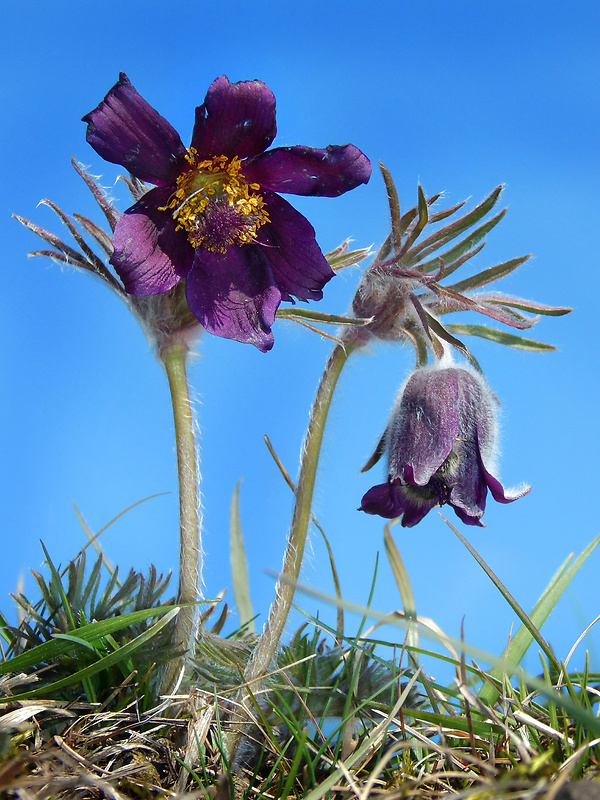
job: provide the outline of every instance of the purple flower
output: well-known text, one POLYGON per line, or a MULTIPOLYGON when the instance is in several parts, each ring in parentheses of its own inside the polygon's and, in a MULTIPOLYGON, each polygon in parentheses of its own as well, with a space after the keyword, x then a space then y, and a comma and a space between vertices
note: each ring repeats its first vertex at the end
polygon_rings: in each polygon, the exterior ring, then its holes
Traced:
POLYGON ((317 244, 311 223, 275 192, 336 197, 370 179, 371 163, 354 145, 330 146, 323 150, 300 146, 276 148, 266 151, 276 135, 275 97, 265 84, 257 80, 231 84, 224 75, 210 85, 204 103, 197 108, 191 146, 186 150, 174 128, 139 95, 123 72, 118 81, 98 107, 82 119, 88 123, 87 140, 104 159, 122 165, 137 178, 156 185, 123 214, 114 231, 112 264, 131 295, 150 295, 166 292, 184 278, 189 308, 207 330, 219 336, 252 343, 264 352, 273 346, 271 327, 281 300, 321 300, 323 287, 334 274, 317 244))
POLYGON ((415 370, 401 389, 387 431, 388 481, 369 490, 363 497, 360 510, 388 518, 402 517, 401 526, 411 527, 419 523, 431 509, 449 503, 463 522, 470 525, 481 525, 488 488, 497 502, 509 503, 529 492, 530 486, 507 491, 492 474, 496 433, 496 422, 489 388, 480 376, 466 368, 433 366, 415 370))

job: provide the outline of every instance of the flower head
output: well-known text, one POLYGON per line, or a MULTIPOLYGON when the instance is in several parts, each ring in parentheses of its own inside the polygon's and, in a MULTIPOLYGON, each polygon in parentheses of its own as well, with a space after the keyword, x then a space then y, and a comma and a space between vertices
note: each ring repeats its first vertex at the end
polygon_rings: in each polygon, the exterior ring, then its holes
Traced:
POLYGON ((281 300, 320 300, 323 287, 334 275, 316 242, 313 226, 276 192, 335 197, 369 180, 372 164, 354 145, 330 146, 323 150, 301 146, 267 149, 276 135, 275 98, 266 85, 259 81, 232 83, 223 75, 211 84, 203 104, 197 108, 190 148, 185 148, 173 127, 140 96, 123 73, 98 107, 83 118, 88 125, 87 140, 104 159, 122 165, 138 179, 154 184, 118 221, 113 237, 114 252, 110 260, 131 295, 163 294, 184 279, 188 307, 207 330, 219 336, 252 343, 265 352, 273 346, 272 323, 281 300))
POLYGON ((481 377, 474 372, 462 367, 437 365, 418 369, 413 372, 399 393, 387 431, 388 481, 369 490, 363 497, 360 510, 388 518, 402 517, 401 525, 411 527, 420 522, 431 509, 449 503, 464 524, 481 525, 488 488, 497 502, 509 503, 529 492, 530 486, 515 490, 505 490, 497 478, 493 477, 496 431, 496 422, 489 389, 481 377))

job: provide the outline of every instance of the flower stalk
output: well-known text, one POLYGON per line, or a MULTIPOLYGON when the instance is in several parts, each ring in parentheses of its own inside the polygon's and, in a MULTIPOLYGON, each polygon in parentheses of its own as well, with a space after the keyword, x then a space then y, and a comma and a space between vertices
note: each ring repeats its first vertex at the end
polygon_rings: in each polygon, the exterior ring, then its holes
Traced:
MULTIPOLYGON (((350 331, 341 344, 337 344, 331 353, 323 373, 312 408, 302 454, 299 476, 295 493, 295 505, 281 572, 265 626, 244 674, 244 685, 235 701, 247 709, 251 691, 253 695, 259 690, 262 677, 268 672, 280 641, 290 610, 301 568, 310 518, 316 476, 325 425, 332 398, 342 369, 350 355, 359 345, 350 331)), ((229 748, 230 762, 235 766, 234 758, 243 732, 243 728, 232 735, 229 748)))
POLYGON ((174 641, 184 648, 182 654, 170 662, 163 678, 162 692, 168 694, 175 690, 194 644, 198 626, 198 601, 202 596, 202 554, 198 495, 199 480, 194 429, 194 417, 189 394, 186 367, 189 350, 185 344, 177 342, 159 354, 168 378, 173 410, 177 459, 180 508, 180 538, 179 583, 177 602, 183 605, 176 619, 174 641))

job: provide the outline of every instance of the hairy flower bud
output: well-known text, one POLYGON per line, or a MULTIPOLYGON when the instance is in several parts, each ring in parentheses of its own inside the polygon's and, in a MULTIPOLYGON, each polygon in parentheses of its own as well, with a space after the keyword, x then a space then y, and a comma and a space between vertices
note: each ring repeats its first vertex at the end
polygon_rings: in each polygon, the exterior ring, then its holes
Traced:
POLYGON ((363 273, 352 303, 352 309, 357 318, 371 319, 370 323, 364 327, 363 335, 366 340, 372 337, 393 341, 406 338, 405 328, 413 325, 417 317, 415 310, 409 299, 409 293, 415 285, 415 281, 391 279, 387 274, 369 266, 363 273))
POLYGON ((507 491, 493 475, 497 426, 489 388, 478 374, 464 367, 435 365, 414 371, 401 390, 393 410, 387 432, 388 481, 372 488, 363 497, 360 510, 388 518, 402 517, 401 525, 411 527, 420 522, 431 509, 449 503, 463 523, 481 526, 488 488, 497 502, 509 503, 529 492, 530 486, 507 491))

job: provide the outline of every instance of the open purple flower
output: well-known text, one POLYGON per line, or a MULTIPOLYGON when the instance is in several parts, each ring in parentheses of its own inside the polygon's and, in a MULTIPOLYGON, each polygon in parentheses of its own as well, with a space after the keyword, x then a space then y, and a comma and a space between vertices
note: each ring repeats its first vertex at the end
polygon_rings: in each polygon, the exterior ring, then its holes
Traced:
POLYGON ((210 85, 204 103, 197 108, 191 146, 185 149, 175 129, 138 94, 124 73, 98 107, 82 119, 88 123, 87 140, 104 159, 122 165, 137 178, 156 185, 123 214, 114 231, 112 264, 131 295, 150 295, 166 292, 184 278, 189 307, 208 332, 256 345, 263 353, 273 346, 271 327, 281 300, 321 300, 323 287, 334 274, 316 243, 313 226, 276 192, 335 197, 369 180, 372 164, 353 144, 318 149, 300 146, 268 149, 276 134, 275 97, 265 84, 257 80, 231 84, 224 75, 210 85))
POLYGON ((363 497, 360 510, 388 518, 402 517, 401 526, 411 527, 419 523, 431 509, 449 503, 463 522, 470 525, 481 525, 488 488, 497 502, 510 503, 530 491, 530 486, 507 491, 492 474, 496 433, 496 422, 489 389, 481 377, 462 367, 442 367, 438 365, 415 370, 402 388, 392 414, 387 433, 388 467, 388 481, 369 490, 363 497))

